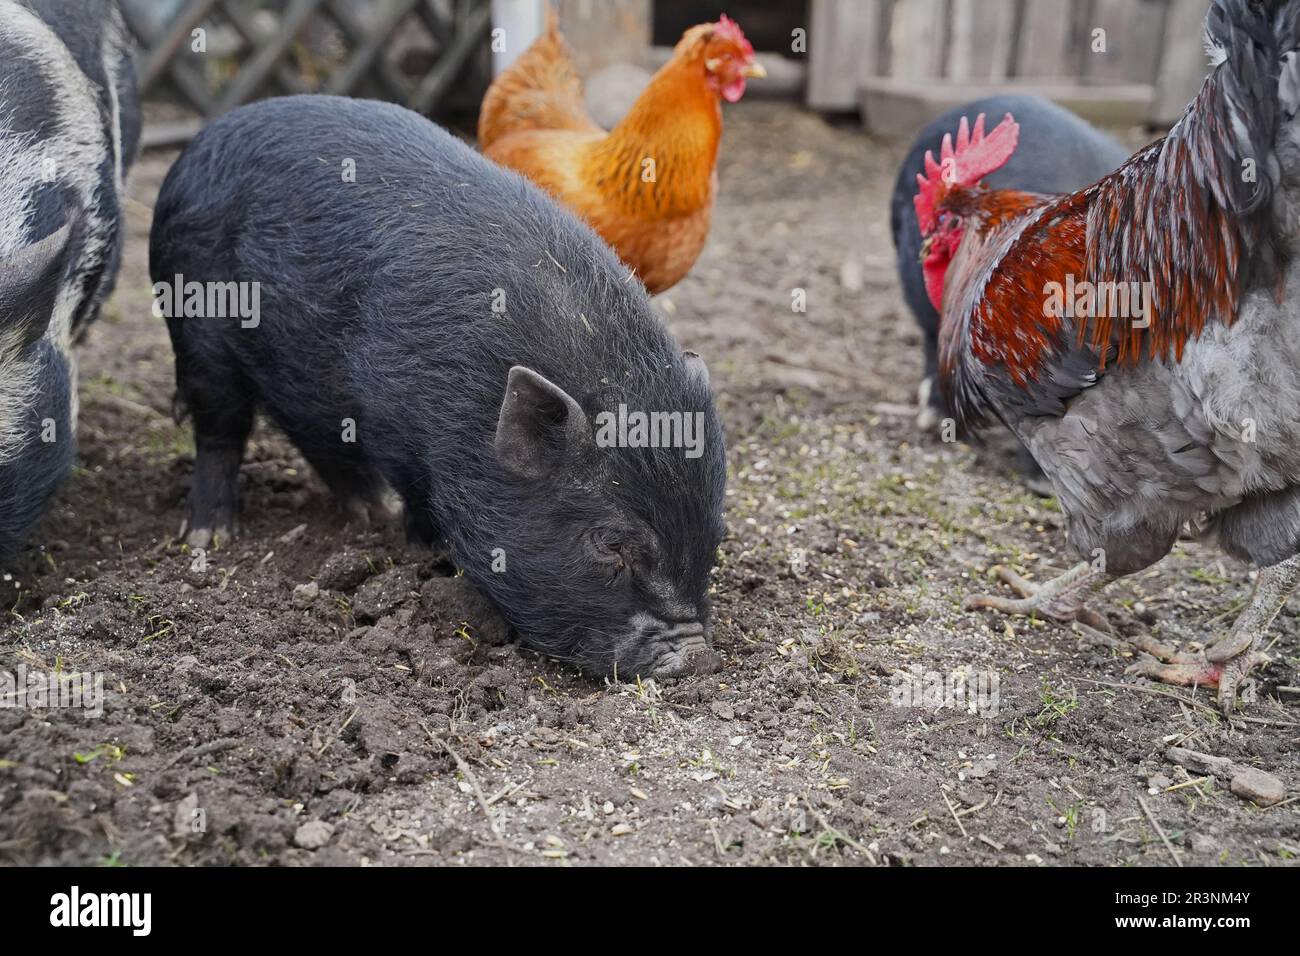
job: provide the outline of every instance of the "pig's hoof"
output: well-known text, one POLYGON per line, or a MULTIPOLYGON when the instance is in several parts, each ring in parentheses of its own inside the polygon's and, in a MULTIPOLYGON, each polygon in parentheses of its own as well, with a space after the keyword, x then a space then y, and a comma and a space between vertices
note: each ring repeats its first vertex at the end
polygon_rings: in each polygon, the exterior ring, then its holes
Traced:
POLYGON ((345 527, 349 526, 363 530, 370 530, 387 526, 398 521, 402 513, 401 500, 394 495, 391 499, 387 496, 372 500, 357 498, 350 499, 342 506, 341 517, 345 527))
POLYGON ((343 507, 340 514, 340 519, 345 529, 358 529, 362 531, 370 530, 373 524, 371 513, 367 503, 357 500, 350 500, 343 507))
POLYGON ((233 531, 227 527, 211 528, 198 527, 189 531, 185 538, 187 544, 191 549, 218 550, 233 538, 233 531))

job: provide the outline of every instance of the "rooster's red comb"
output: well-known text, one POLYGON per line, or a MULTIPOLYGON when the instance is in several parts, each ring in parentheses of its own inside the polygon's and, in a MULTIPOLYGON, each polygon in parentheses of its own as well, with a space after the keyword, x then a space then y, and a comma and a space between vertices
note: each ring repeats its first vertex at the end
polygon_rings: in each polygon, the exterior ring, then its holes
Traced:
POLYGON ((989 174, 1002 167, 1014 152, 1018 143, 1019 126, 1008 112, 997 127, 986 135, 984 131, 985 115, 979 114, 972 129, 966 117, 961 118, 955 147, 950 133, 945 135, 941 147, 941 162, 936 162, 931 151, 925 153, 925 173, 917 176, 918 189, 914 203, 922 235, 928 235, 936 225, 935 209, 939 201, 948 190, 973 186, 989 174))

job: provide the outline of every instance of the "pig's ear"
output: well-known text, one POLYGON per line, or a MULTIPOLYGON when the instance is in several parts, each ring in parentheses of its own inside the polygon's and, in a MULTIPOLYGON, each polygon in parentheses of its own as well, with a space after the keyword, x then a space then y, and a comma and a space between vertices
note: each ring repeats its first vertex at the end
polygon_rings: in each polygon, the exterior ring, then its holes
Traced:
POLYGON ((528 477, 539 478, 553 473, 592 441, 589 421, 578 403, 561 388, 526 366, 511 367, 496 430, 495 446, 498 457, 509 470, 528 477))
POLYGON ((707 389, 710 384, 710 378, 707 366, 699 354, 688 350, 683 352, 685 367, 689 377, 694 381, 700 381, 707 389))
POLYGON ((0 264, 0 353, 18 351, 40 338, 47 329, 59 290, 72 228, 70 221, 49 236, 18 251, 0 264))

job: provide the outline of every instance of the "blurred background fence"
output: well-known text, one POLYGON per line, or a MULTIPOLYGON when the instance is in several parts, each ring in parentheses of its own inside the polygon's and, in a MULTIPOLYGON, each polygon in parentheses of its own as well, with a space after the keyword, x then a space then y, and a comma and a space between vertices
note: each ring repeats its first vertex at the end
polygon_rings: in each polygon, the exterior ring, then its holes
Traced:
POLYGON ((809 103, 819 109, 859 109, 873 130, 901 134, 952 106, 977 97, 1010 90, 1030 90, 1051 97, 1096 122, 1117 125, 1168 126, 1179 117, 1207 72, 1201 29, 1209 0, 814 0, 811 5, 809 103))
POLYGON ((425 114, 437 114, 450 107, 473 108, 490 78, 488 48, 492 9, 486 0, 123 0, 124 13, 141 49, 139 76, 144 96, 180 105, 194 116, 149 125, 146 144, 181 141, 193 135, 203 122, 252 99, 277 94, 315 92, 376 97, 396 101, 425 114))
MULTIPOLYGON (((1032 88, 1101 123, 1167 126, 1180 114, 1207 70, 1199 36, 1208 0, 732 0, 557 0, 562 26, 585 77, 621 67, 646 72, 662 63, 685 27, 726 13, 741 22, 769 70, 769 80, 751 85, 751 95, 787 96, 820 110, 858 113, 872 131, 905 136, 950 105, 995 91, 1032 88)), ((182 143, 212 117, 258 97, 288 93, 321 92, 388 99, 434 117, 472 116, 493 73, 531 41, 542 21, 543 0, 121 0, 139 46, 141 88, 152 103, 146 144, 182 143), (493 52, 493 28, 504 30, 505 49, 493 52)))

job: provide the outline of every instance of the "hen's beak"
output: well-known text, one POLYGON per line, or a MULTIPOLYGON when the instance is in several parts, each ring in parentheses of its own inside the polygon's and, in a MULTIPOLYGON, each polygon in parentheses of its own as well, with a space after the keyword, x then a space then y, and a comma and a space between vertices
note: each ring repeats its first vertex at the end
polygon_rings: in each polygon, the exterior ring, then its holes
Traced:
POLYGON ((767 71, 758 61, 754 60, 747 63, 741 68, 741 76, 748 78, 765 78, 767 75, 767 71))

